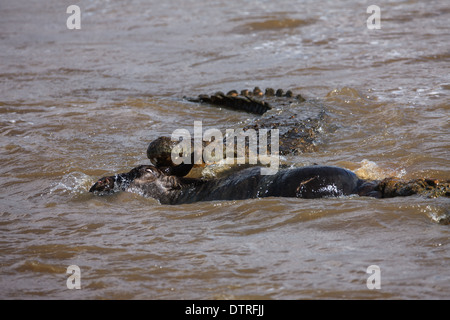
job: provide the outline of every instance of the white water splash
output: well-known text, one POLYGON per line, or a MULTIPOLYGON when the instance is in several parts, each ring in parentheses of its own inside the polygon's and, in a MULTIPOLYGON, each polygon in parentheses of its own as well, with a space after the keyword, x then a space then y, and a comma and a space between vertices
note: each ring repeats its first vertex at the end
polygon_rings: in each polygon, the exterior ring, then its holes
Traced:
POLYGON ((397 171, 385 168, 381 168, 378 164, 369 160, 365 159, 360 162, 360 168, 356 169, 354 172, 358 177, 362 179, 375 180, 380 180, 389 177, 395 177, 399 178, 403 177, 406 173, 405 168, 397 171))
POLYGON ((343 195, 342 191, 338 189, 336 185, 332 184, 330 184, 319 189, 317 192, 321 194, 325 194, 335 197, 333 196, 338 196, 338 197, 343 195))
POLYGON ((93 183, 93 181, 91 177, 81 172, 72 172, 67 174, 62 177, 60 182, 56 183, 50 188, 49 193, 52 194, 82 194, 86 192, 93 183))
POLYGON ((433 221, 442 224, 449 224, 450 222, 450 210, 438 207, 439 206, 437 206, 428 205, 423 208, 420 209, 420 211, 428 216, 433 221))

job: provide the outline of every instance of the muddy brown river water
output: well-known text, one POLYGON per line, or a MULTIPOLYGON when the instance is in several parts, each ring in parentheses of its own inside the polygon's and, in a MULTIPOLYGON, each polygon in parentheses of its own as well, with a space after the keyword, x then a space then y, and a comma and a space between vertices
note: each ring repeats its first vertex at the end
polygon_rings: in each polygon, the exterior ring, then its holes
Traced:
POLYGON ((123 193, 105 197, 94 196, 87 191, 98 178, 149 163, 145 153, 149 142, 178 128, 192 129, 194 121, 202 121, 204 128, 224 129, 246 123, 259 116, 184 102, 182 96, 260 86, 290 89, 327 108, 333 130, 326 130, 317 143, 318 152, 285 157, 284 162, 297 165, 320 164, 337 165, 376 179, 386 177, 450 179, 449 161, 450 157, 450 8, 447 1, 384 1, 376 3, 360 1, 192 1, 77 1, 81 11, 81 29, 69 30, 66 25, 68 3, 54 0, 0 1, 0 299, 441 299, 450 299, 450 198, 431 199, 418 196, 388 199, 349 197, 310 200, 274 198, 208 202, 170 207, 134 194, 123 193), (374 4, 381 8, 380 29, 367 29, 367 6, 374 4), (81 289, 68 289, 66 269, 70 264, 80 267, 81 289), (367 267, 378 265, 381 289, 369 289, 367 267))

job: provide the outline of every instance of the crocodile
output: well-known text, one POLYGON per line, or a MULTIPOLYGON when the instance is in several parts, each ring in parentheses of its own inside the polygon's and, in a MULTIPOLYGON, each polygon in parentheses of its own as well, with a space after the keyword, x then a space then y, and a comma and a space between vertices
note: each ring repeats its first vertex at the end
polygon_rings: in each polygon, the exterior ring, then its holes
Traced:
MULTIPOLYGON (((121 191, 134 192, 157 200, 162 204, 178 204, 218 200, 236 200, 267 197, 281 197, 316 198, 354 195, 381 198, 386 198, 419 194, 432 198, 450 195, 450 181, 441 181, 434 179, 422 179, 404 180, 396 178, 388 178, 381 180, 371 180, 359 178, 355 173, 343 168, 316 165, 307 167, 284 168, 271 175, 263 175, 261 166, 252 166, 232 172, 218 178, 206 179, 189 175, 195 167, 204 167, 205 161, 194 165, 194 152, 190 155, 191 161, 179 164, 173 162, 172 154, 179 146, 179 141, 172 141, 171 137, 163 136, 151 141, 147 150, 147 156, 153 165, 141 165, 127 172, 101 178, 88 191, 102 195, 121 191)), ((316 116, 312 117, 298 114, 298 106, 307 102, 306 107, 313 105, 313 101, 307 101, 300 95, 295 95, 290 91, 268 89, 263 93, 257 86, 253 91, 243 90, 240 95, 234 90, 224 94, 220 92, 210 96, 201 94, 198 98, 185 98, 188 102, 208 104, 256 114, 261 116, 245 126, 243 130, 256 129, 280 129, 279 154, 285 155, 316 151, 316 141, 326 120, 326 113, 322 105, 315 109, 316 116)), ((206 148, 210 142, 202 141, 202 148, 206 148)))
POLYGON ((196 98, 184 97, 186 100, 197 103, 204 103, 216 106, 229 108, 234 110, 238 110, 261 115, 272 109, 272 105, 269 101, 261 100, 262 97, 268 98, 275 97, 282 97, 289 98, 287 101, 294 99, 300 102, 304 102, 305 98, 299 94, 295 96, 291 90, 284 91, 283 89, 274 90, 273 88, 266 88, 265 93, 258 87, 256 87, 251 91, 247 89, 241 90, 240 95, 237 90, 232 90, 225 94, 223 92, 219 91, 212 95, 201 94, 196 98))
POLYGON ((420 194, 431 197, 450 196, 450 181, 441 181, 433 179, 424 179, 404 180, 389 178, 382 180, 367 180, 361 179, 354 173, 346 169, 330 166, 310 166, 279 170, 275 175, 261 175, 260 171, 261 167, 251 167, 231 174, 223 178, 207 180, 202 179, 179 177, 168 174, 152 165, 141 165, 128 172, 100 178, 88 191, 102 195, 109 194, 120 191, 132 192, 147 197, 156 199, 162 204, 175 205, 203 201, 226 200, 240 200, 253 198, 276 197, 287 197, 313 199, 317 198, 355 195, 379 198, 387 198, 420 194))
POLYGON ((205 103, 210 105, 224 107, 238 111, 245 111, 251 113, 263 115, 241 129, 245 130, 252 129, 256 130, 263 129, 278 129, 280 134, 279 143, 279 151, 280 155, 298 154, 317 151, 317 138, 326 120, 326 113, 323 105, 317 105, 315 101, 311 100, 307 100, 300 94, 295 94, 290 90, 285 91, 281 89, 266 88, 264 93, 259 87, 255 87, 252 91, 245 89, 241 91, 240 96, 235 89, 230 91, 225 95, 220 91, 210 96, 202 94, 197 98, 184 98, 188 101, 198 103, 205 103), (302 108, 295 108, 301 104, 302 108))
MULTIPOLYGON (((186 101, 211 105, 261 115, 250 123, 244 126, 239 134, 245 135, 251 129, 255 130, 258 140, 260 129, 267 129, 271 135, 271 129, 279 129, 279 135, 276 148, 279 155, 295 155, 317 151, 317 141, 326 121, 326 113, 323 105, 318 105, 313 101, 308 101, 300 94, 295 95, 291 90, 285 91, 281 89, 275 90, 269 87, 263 92, 258 86, 251 91, 244 88, 239 94, 237 90, 231 90, 226 94, 219 92, 212 95, 201 94, 196 98, 183 97, 186 101)), ((178 143, 167 136, 161 136, 149 143, 147 150, 147 156, 152 164, 170 174, 182 176, 189 172, 189 168, 198 166, 183 165, 178 167, 171 159, 172 152, 178 143)), ((248 142, 245 144, 245 154, 248 160, 249 151, 248 142)), ((272 152, 272 145, 268 141, 267 146, 268 153, 272 152)), ((203 142, 203 148, 208 145, 208 142, 203 142)), ((238 151, 234 150, 234 158, 238 151)), ((192 139, 191 146, 195 145, 192 139)), ((190 159, 194 158, 193 152, 190 159)), ((223 159, 227 158, 224 153, 223 159)), ((267 140, 271 141, 269 135, 267 140)))

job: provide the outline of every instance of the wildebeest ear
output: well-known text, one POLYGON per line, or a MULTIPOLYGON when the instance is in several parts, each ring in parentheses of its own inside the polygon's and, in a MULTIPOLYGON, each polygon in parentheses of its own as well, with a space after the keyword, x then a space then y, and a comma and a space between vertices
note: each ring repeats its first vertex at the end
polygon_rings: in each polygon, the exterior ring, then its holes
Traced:
POLYGON ((147 167, 146 166, 145 171, 154 175, 158 174, 157 173, 156 169, 152 167, 147 167))

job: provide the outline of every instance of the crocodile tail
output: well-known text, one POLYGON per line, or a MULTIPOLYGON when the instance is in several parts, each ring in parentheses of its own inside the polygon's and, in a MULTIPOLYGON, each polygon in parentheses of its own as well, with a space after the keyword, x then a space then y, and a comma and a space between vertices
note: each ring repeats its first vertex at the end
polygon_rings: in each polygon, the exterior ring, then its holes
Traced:
POLYGON ((281 97, 292 98, 302 102, 306 100, 300 95, 294 97, 291 89, 285 92, 281 89, 275 90, 271 88, 267 88, 264 93, 259 87, 255 87, 253 91, 243 90, 239 94, 236 90, 232 90, 225 94, 222 92, 217 92, 213 95, 200 95, 196 98, 183 97, 188 101, 196 103, 204 103, 250 113, 261 115, 272 109, 271 105, 267 102, 259 99, 265 97, 281 97))
POLYGON ((221 92, 219 92, 211 96, 207 95, 199 95, 198 98, 186 98, 187 101, 198 103, 206 103, 211 105, 218 106, 240 111, 244 111, 250 113, 261 115, 271 109, 270 104, 264 101, 261 101, 249 96, 245 96, 232 94, 228 94, 226 95, 221 92))

